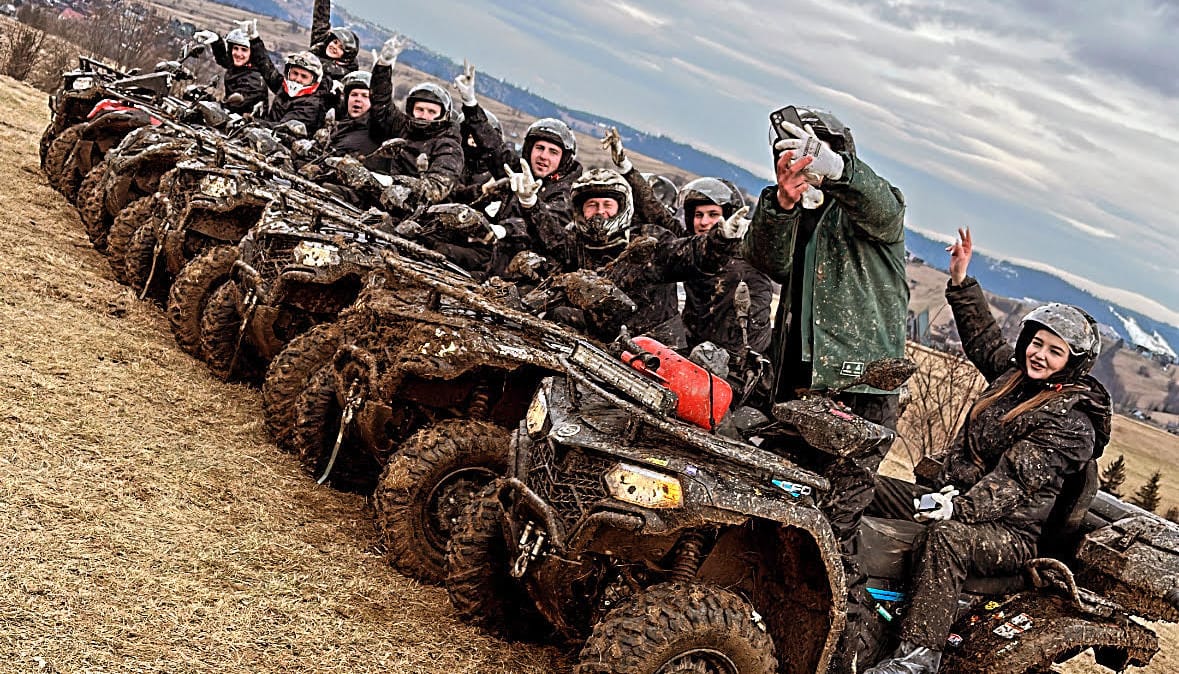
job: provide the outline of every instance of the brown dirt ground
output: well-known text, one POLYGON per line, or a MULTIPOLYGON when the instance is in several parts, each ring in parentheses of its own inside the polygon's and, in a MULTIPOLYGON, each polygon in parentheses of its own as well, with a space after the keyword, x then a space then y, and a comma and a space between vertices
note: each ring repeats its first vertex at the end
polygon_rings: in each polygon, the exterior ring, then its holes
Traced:
MULTIPOLYGON (((264 436, 257 391, 218 382, 176 348, 159 309, 139 302, 112 278, 104 258, 91 249, 72 208, 47 186, 37 166, 36 141, 47 120, 44 94, 0 76, 0 149, 9 160, 0 170, 0 464, 0 547, 8 553, 0 578, 0 658, 6 671, 75 672, 545 672, 570 666, 568 653, 496 641, 456 621, 442 589, 422 586, 395 573, 381 559, 364 499, 314 486, 291 457, 280 454, 264 436)), ((1179 668, 1176 627, 1160 626, 1164 650, 1144 672, 1169 672, 1179 668)), ((1157 446, 1158 436, 1120 435, 1123 447, 1157 446)), ((1061 669, 1073 673, 1106 671, 1081 660, 1061 669)))
POLYGON ((71 207, 47 186, 37 166, 36 142, 47 120, 45 94, 0 77, 0 149, 8 159, 0 169, 0 488, 0 547, 5 553, 0 585, 0 671, 57 672, 545 672, 566 666, 557 650, 505 644, 464 625, 454 617, 443 589, 420 586, 389 569, 376 549, 369 510, 363 499, 316 486, 301 473, 295 460, 279 453, 263 434, 258 391, 217 382, 175 346, 160 310, 138 301, 112 279, 105 259, 91 248, 71 207))

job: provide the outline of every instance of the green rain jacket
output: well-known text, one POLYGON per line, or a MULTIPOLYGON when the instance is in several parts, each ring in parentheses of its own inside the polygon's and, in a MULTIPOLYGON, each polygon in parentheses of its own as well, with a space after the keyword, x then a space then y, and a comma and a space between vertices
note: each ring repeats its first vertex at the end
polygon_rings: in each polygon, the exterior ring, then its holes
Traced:
MULTIPOLYGON (((882 357, 903 357, 909 291, 905 268, 904 229, 904 198, 902 193, 860 160, 844 153, 845 169, 839 181, 825 180, 822 187, 827 202, 817 210, 804 210, 799 204, 785 213, 777 203, 775 185, 764 188, 742 247, 744 258, 782 285, 770 354, 775 368, 775 400, 778 396, 778 383, 792 380, 785 352, 788 332, 787 317, 791 312, 792 255, 801 218, 818 218, 814 233, 805 250, 803 305, 797 312, 801 317, 803 359, 812 361, 812 390, 840 387, 861 374, 866 364, 882 357)), ((855 387, 850 392, 887 393, 867 387, 855 387)))

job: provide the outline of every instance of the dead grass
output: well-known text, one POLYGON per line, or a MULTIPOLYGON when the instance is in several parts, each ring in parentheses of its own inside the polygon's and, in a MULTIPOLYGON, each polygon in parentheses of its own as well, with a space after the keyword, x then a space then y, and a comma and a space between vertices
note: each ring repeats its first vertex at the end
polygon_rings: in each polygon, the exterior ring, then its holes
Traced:
POLYGON ((45 184, 37 166, 36 141, 46 121, 44 94, 0 77, 0 105, 8 112, 0 123, 0 145, 7 160, 0 172, 0 433, 0 548, 6 552, 0 579, 0 670, 55 672, 544 672, 564 665, 560 652, 497 642, 455 620, 443 590, 418 585, 391 570, 376 551, 370 513, 363 499, 317 487, 267 441, 261 426, 257 391, 217 382, 175 346, 159 309, 137 301, 111 278, 104 258, 92 250, 71 208, 45 184))

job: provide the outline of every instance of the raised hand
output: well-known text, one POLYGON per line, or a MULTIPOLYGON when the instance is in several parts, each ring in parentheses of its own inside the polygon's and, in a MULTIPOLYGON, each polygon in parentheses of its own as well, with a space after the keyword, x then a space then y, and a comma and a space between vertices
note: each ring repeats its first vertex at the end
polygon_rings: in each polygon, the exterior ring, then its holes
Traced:
POLYGON ((743 206, 736 211, 728 218, 718 224, 719 231, 722 237, 728 239, 738 239, 743 238, 749 226, 750 221, 746 216, 750 210, 748 206, 743 206))
POLYGON ((783 121, 782 126, 797 137, 779 140, 773 147, 778 151, 792 151, 800 160, 805 157, 812 157, 814 161, 810 165, 809 171, 817 176, 837 180, 842 176, 844 169, 844 162, 842 157, 832 149, 827 142, 819 139, 809 124, 805 127, 801 128, 789 122, 783 121))
POLYGON ((534 178, 527 160, 520 158, 521 171, 517 173, 512 171, 508 164, 503 165, 509 179, 511 188, 518 198, 520 205, 526 208, 534 206, 537 201, 537 196, 543 181, 534 178))
POLYGON ((460 97, 464 106, 469 107, 477 105, 477 99, 475 93, 475 66, 464 59, 464 64, 463 71, 454 78, 454 83, 460 94, 460 97))
POLYGON ((951 254, 950 265, 951 282, 955 286, 961 285, 967 274, 967 270, 972 256, 973 248, 972 238, 969 228, 958 228, 958 241, 945 248, 951 254))
POLYGON ((612 161, 621 173, 627 173, 633 169, 633 165, 626 156, 621 137, 616 127, 611 126, 601 141, 602 148, 610 150, 612 161))
POLYGON ((211 45, 219 40, 220 36, 215 32, 208 30, 200 30, 193 34, 193 40, 196 42, 207 45, 211 45))
POLYGON ((375 61, 379 65, 392 67, 395 63, 398 56, 404 50, 408 44, 408 39, 399 34, 395 34, 385 41, 376 57, 375 61))
POLYGON ((248 19, 234 22, 236 26, 246 34, 247 38, 252 40, 258 38, 259 36, 257 25, 257 19, 248 19))

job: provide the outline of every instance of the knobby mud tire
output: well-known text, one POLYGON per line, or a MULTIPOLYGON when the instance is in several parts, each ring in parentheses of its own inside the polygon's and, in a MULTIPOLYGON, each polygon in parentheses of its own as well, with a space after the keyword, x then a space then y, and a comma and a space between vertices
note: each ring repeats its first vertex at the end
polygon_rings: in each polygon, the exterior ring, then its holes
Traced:
POLYGON ((540 640, 551 632, 533 603, 523 585, 511 577, 508 551, 504 536, 501 507, 497 499, 498 481, 485 488, 464 510, 453 530, 447 554, 446 588, 451 603, 462 620, 481 628, 498 637, 510 640, 540 640))
POLYGON ((67 128, 51 141, 46 153, 43 169, 50 186, 59 192, 63 191, 61 184, 61 178, 71 151, 76 144, 81 135, 83 125, 79 124, 67 128))
MULTIPOLYGON (((333 372, 328 364, 313 373, 295 405, 296 422, 292 440, 292 451, 299 457, 304 473, 318 481, 325 473, 340 426, 342 409, 336 394, 333 372)), ((359 493, 371 493, 380 472, 380 466, 368 451, 361 447, 354 433, 346 430, 340 449, 327 481, 333 488, 359 493)))
MULTIPOLYGON (((155 223, 141 224, 134 232, 124 254, 124 273, 128 284, 137 295, 142 294, 151 273, 152 264, 155 257, 158 232, 155 223)), ((151 287, 144 296, 165 305, 171 280, 162 257, 154 273, 151 277, 151 287)))
POLYGON ((207 250, 187 263, 174 280, 168 293, 166 312, 173 335, 182 350, 195 357, 200 357, 201 334, 201 317, 206 303, 216 288, 229 279, 233 264, 237 257, 237 249, 233 246, 217 246, 207 250))
POLYGON ((56 125, 54 121, 49 121, 40 138, 39 145, 39 160, 41 169, 44 171, 49 148, 55 137, 54 130, 56 125))
POLYGON ((202 312, 200 332, 200 354, 214 375, 223 381, 228 381, 233 378, 251 381, 259 376, 258 357, 246 339, 242 340, 241 346, 235 358, 234 352, 238 345, 238 336, 241 325, 241 316, 238 310, 239 287, 231 280, 227 280, 212 293, 202 312))
POLYGON ((704 671, 737 674, 773 674, 778 671, 772 638, 752 619, 753 607, 740 596, 718 587, 694 583, 665 583, 652 586, 611 611, 596 625, 580 653, 576 674, 651 674, 662 671, 704 671))
POLYGON ((453 527, 469 503, 489 484, 506 472, 510 435, 505 429, 487 422, 455 418, 422 429, 401 443, 383 470, 374 493, 375 524, 390 563, 401 572, 424 582, 441 583, 446 578, 446 549, 453 527))
POLYGON ((317 325, 295 337, 285 347, 270 363, 262 387, 262 399, 265 427, 280 450, 287 452, 294 451, 292 438, 295 431, 296 416, 295 405, 301 392, 306 388, 313 373, 328 362, 336 352, 342 337, 342 328, 338 323, 332 322, 317 325))
MULTIPOLYGON (((139 228, 151 225, 154 233, 156 225, 154 214, 159 205, 158 200, 154 195, 133 200, 115 216, 107 234, 106 249, 109 264, 115 277, 121 283, 129 285, 130 281, 127 271, 127 254, 132 239, 139 228)), ((147 267, 143 272, 144 278, 150 268, 150 260, 147 267)), ((150 252, 154 252, 155 237, 152 236, 152 248, 150 252)))
POLYGON ((108 235, 113 219, 107 212, 105 206, 105 177, 108 170, 107 163, 103 161, 94 166, 82 181, 78 189, 77 198, 77 208, 80 219, 89 239, 96 250, 106 253, 108 249, 108 235))

